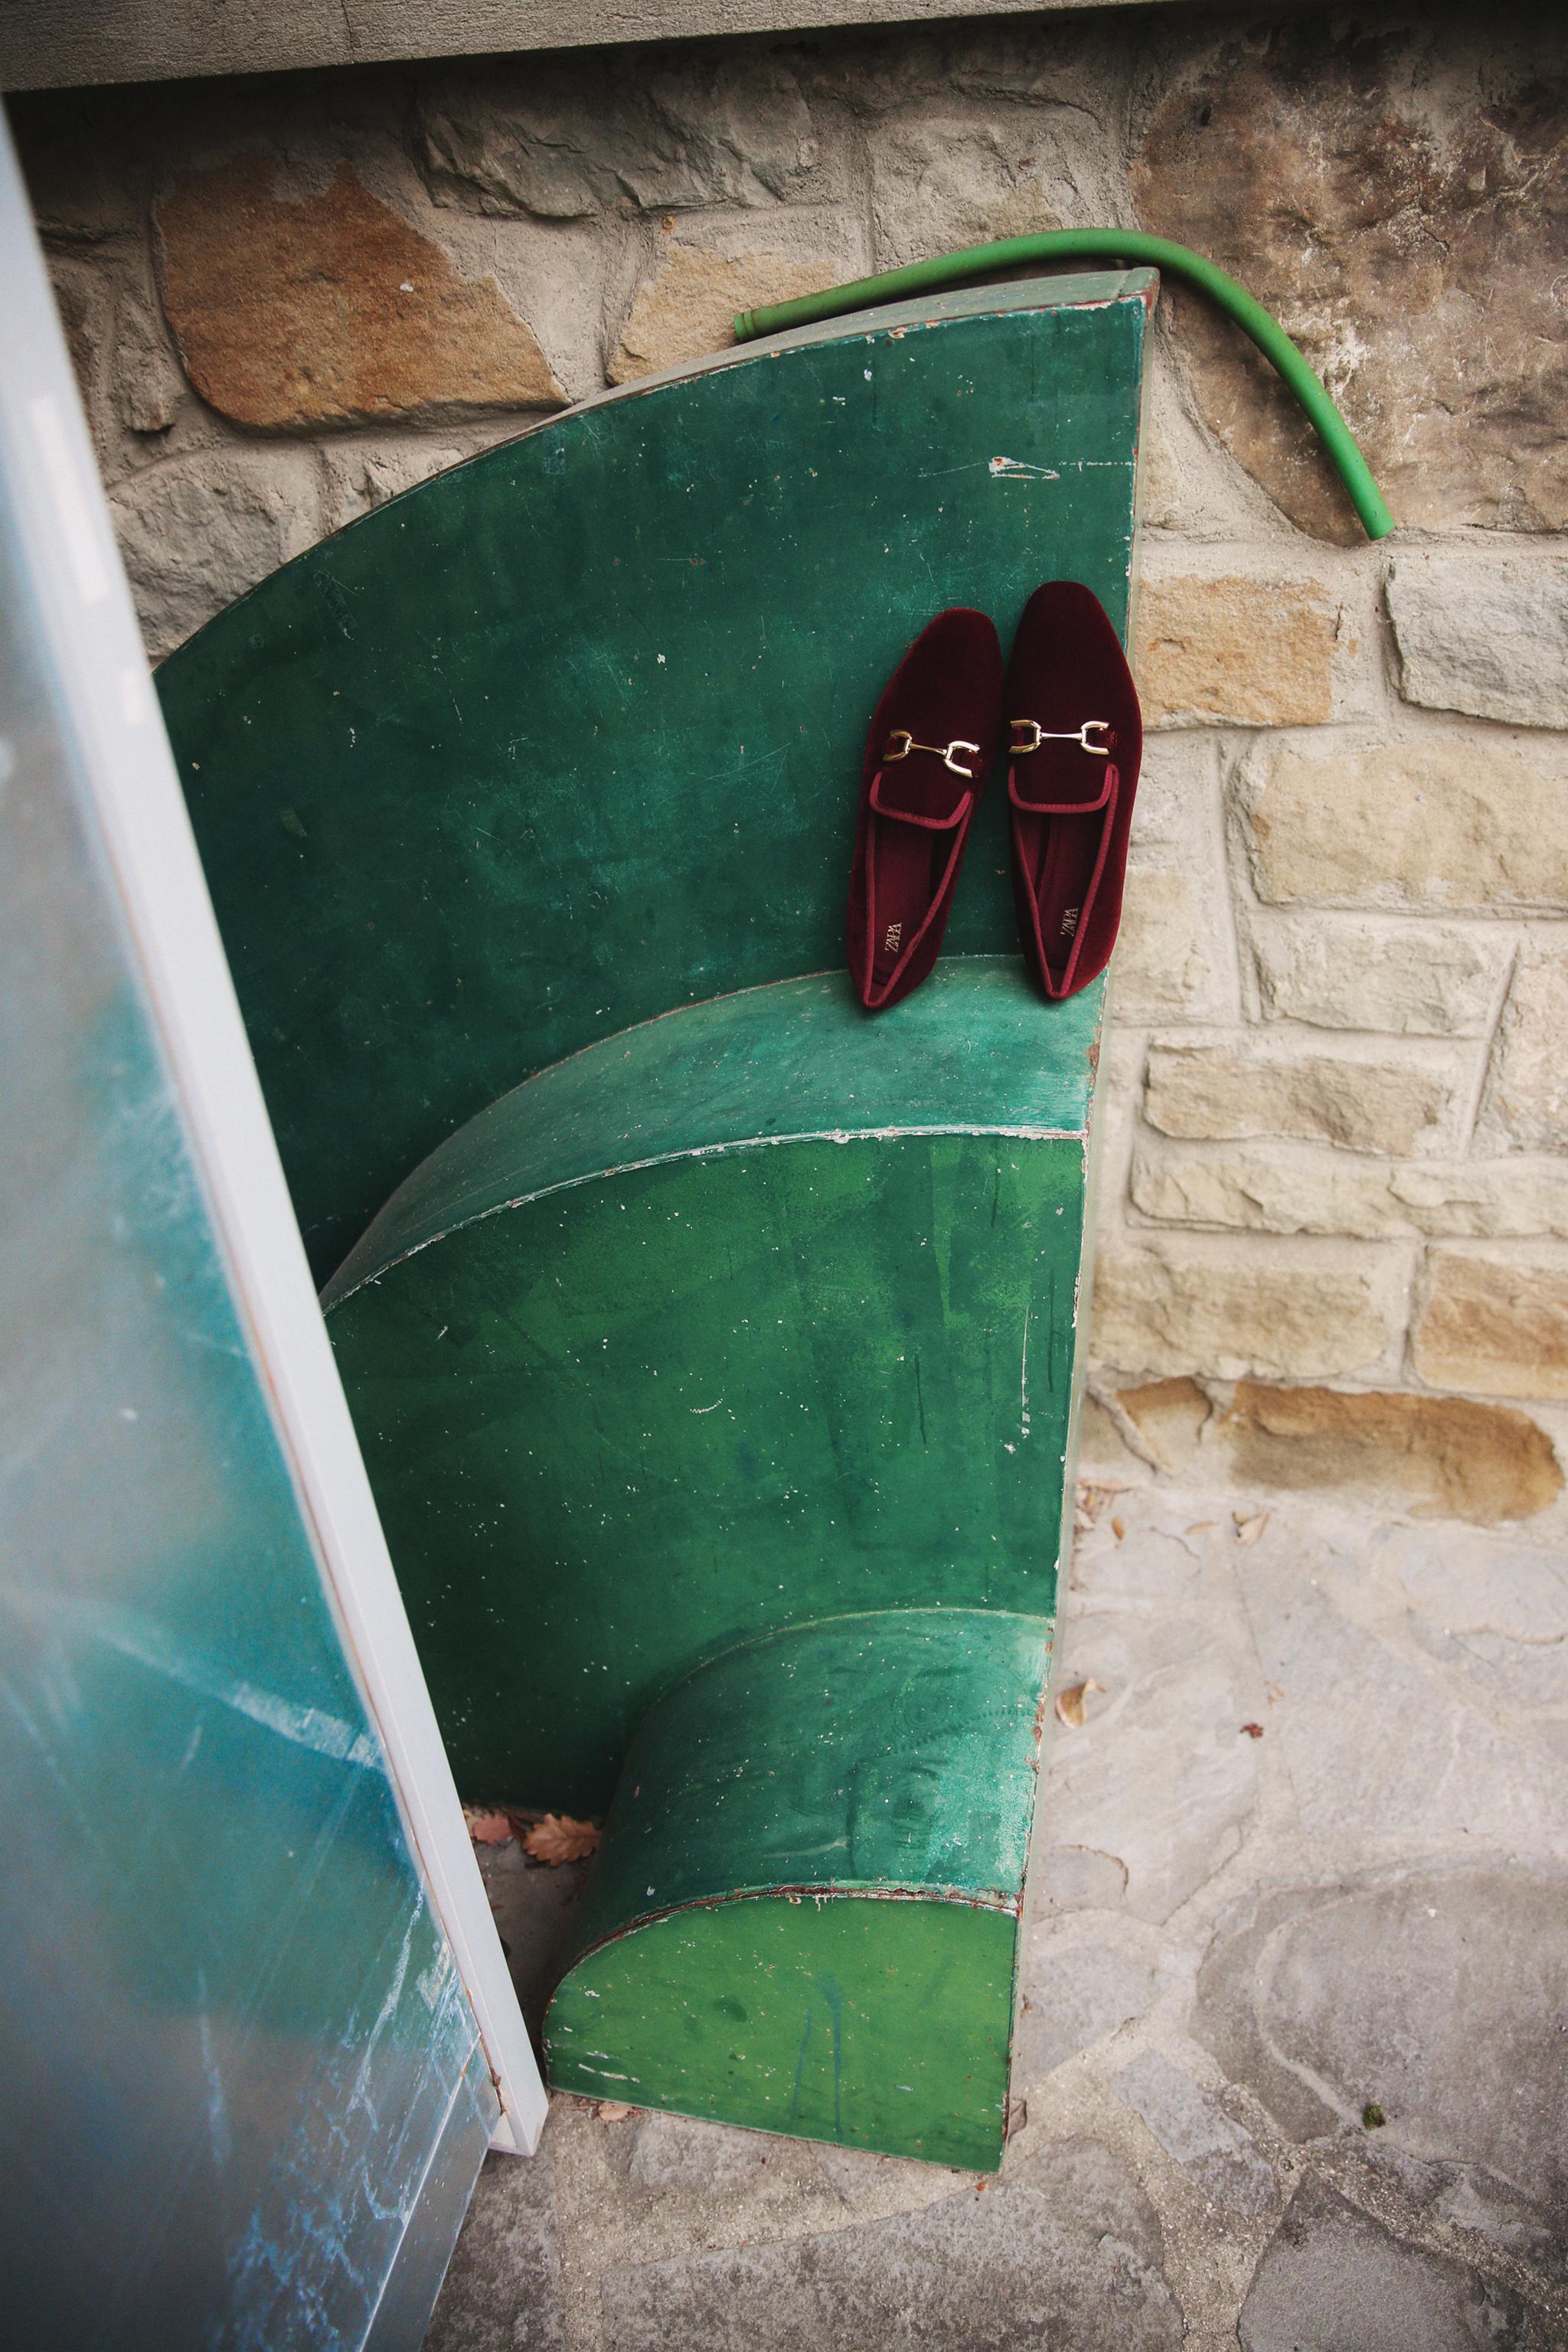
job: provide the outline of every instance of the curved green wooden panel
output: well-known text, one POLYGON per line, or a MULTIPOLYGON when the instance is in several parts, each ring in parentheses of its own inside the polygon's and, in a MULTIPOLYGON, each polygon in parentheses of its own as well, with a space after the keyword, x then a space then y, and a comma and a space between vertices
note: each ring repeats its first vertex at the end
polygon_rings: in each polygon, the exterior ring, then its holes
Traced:
MULTIPOLYGON (((1086 1070, 1094 1015, 1021 999, 1016 970, 1001 962, 946 973, 908 1003, 921 1020, 835 1023, 833 983, 780 984, 745 1008, 757 1048, 737 1141, 725 1146, 690 1107, 678 1131, 708 1139, 699 1153, 604 1172, 448 1229, 367 1276, 331 1313, 330 1326, 438 1714, 465 1790, 582 1811, 604 1807, 632 1730, 648 1706, 713 1652, 800 1621, 857 1611, 944 1605, 1049 1614, 1054 1607, 1085 1208, 1085 1136, 1021 1132, 1008 1122, 1033 1101, 1063 1104, 1080 1081, 1023 1077, 1015 1051, 1025 1003, 1042 1046, 1068 1034, 1086 1070), (831 1034, 844 1103, 866 1097, 879 1124, 753 1147, 831 1034), (926 1094, 926 1055, 901 1053, 900 1036, 939 1036, 972 1066, 957 1131, 903 1130, 926 1094)), ((596 1065, 609 1087, 626 1046, 616 1039, 519 1090, 508 1120, 488 1122, 492 1155, 457 1143, 473 1199, 510 1201, 581 1143, 570 1113, 596 1065), (553 1164, 528 1139, 532 1134, 566 1139, 553 1164)), ((638 1044, 699 1075, 735 1030, 734 1001, 671 1014, 638 1044)), ((397 1214, 401 1246, 422 1229, 409 1185, 397 1214)), ((431 1198, 449 1197, 433 1162, 431 1198)))
POLYGON ((560 2087, 944 2162, 993 2169, 1002 2155, 1024 1875, 1038 1770, 1050 1639, 1048 1621, 993 1612, 910 1610, 806 1625, 721 1655, 675 1687, 644 1723, 630 1748, 587 1895, 576 1955, 552 2000, 544 2032, 551 2078, 560 2087))
MULTIPOLYGON (((1137 272, 982 289, 835 321, 595 401, 422 486, 276 573, 165 663, 159 684, 207 873, 300 1216, 320 1274, 332 1270, 395 1186, 447 1134, 540 1067, 676 1004, 837 964, 862 738, 876 697, 905 644, 938 608, 957 601, 990 610, 1005 633, 1042 578, 1081 578, 1126 625, 1142 352, 1154 278, 1137 272)), ((954 953, 1008 952, 1015 940, 1000 793, 982 807, 949 937, 954 953)))
POLYGON ((555 2086, 677 2113, 984 2170, 996 2169, 1003 2150, 1008 2084, 1008 2026, 1014 1997, 1017 1925, 1006 1913, 934 1900, 827 1895, 818 1897, 758 1896, 675 1913, 600 1949, 568 1977, 551 2011, 550 2076, 555 2086))
POLYGON ((820 1138, 975 1131, 1030 1139, 1087 1137, 1104 999, 1102 980, 1062 1004, 1046 1004, 1016 958, 946 959, 921 990, 871 1023, 840 975, 822 975, 742 992, 610 1037, 513 1090, 441 1145, 399 1189, 322 1294, 328 1310, 397 1261, 473 1221, 589 1180, 711 1150, 820 1138))
POLYGON ((991 1611, 914 1608, 818 1622, 722 1653, 679 1683, 644 1721, 630 1747, 581 1917, 578 1955, 645 1919, 690 1904, 786 1889, 919 1893, 1016 1912, 1021 1902, 1040 1745, 1039 1710, 1052 1642, 1049 1618, 991 1611))

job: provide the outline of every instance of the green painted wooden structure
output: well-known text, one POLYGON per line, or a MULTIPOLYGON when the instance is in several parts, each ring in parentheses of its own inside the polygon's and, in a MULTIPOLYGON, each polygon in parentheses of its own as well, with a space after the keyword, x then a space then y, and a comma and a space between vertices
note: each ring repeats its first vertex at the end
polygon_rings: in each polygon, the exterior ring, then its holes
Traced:
POLYGON ((865 718, 903 646, 942 605, 979 604, 1007 631, 1041 578, 1081 578, 1128 626, 1141 387, 1154 278, 1131 273, 1002 287, 832 322, 607 395, 422 487, 280 572, 165 665, 162 688, 212 887, 375 1489, 459 1782, 474 1796, 608 1816, 581 1942, 545 2024, 552 2079, 653 2105, 985 2168, 1000 2160, 1024 1883, 1072 1442, 1102 986, 1052 1008, 1028 989, 1016 950, 1000 791, 982 805, 943 964, 914 998, 868 1022, 837 967, 865 718))

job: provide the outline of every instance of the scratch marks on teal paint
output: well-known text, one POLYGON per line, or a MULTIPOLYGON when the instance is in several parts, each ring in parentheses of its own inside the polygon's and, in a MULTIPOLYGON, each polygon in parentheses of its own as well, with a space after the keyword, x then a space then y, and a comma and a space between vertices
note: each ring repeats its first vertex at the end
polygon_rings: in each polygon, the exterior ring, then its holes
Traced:
POLYGON ((815 1979, 812 1998, 808 2006, 793 2080, 787 2119, 793 2122, 799 2117, 805 2070, 821 2007, 826 2006, 830 2028, 833 2078, 833 2129, 835 2137, 842 2137, 843 2016, 843 1995, 835 1979, 825 1975, 815 1979))

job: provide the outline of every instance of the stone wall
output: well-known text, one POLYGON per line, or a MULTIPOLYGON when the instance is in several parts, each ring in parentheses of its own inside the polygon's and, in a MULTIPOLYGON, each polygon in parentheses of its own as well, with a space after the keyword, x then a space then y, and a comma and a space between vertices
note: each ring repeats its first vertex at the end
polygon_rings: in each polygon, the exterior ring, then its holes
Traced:
POLYGON ((1510 6, 1360 19, 1133 12, 22 100, 16 124, 132 577, 155 653, 323 532, 552 406, 722 344, 733 310, 980 238, 1067 224, 1141 224, 1212 252, 1279 311, 1342 402, 1405 528, 1382 548, 1365 545, 1307 433, 1245 342, 1179 293, 1163 299, 1152 407, 1138 666, 1152 730, 1119 965, 1088 1451, 1102 1475, 1229 1477, 1250 1492, 1304 1487, 1562 1538, 1568 1371, 1568 575, 1557 536, 1568 524, 1567 39, 1510 6))

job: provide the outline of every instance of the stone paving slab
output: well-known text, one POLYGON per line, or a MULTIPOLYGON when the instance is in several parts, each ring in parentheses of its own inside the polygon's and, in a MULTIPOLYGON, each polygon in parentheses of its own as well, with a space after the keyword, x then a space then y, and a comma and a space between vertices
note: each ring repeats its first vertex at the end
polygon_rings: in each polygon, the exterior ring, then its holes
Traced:
MULTIPOLYGON (((1250 1499, 1158 1486, 1106 1496, 1078 1546, 1063 1613, 1061 1685, 1094 1679, 1079 1727, 1058 1723, 1042 1790, 1015 2070, 1025 2117, 995 2179, 558 2097, 535 2160, 489 2159, 427 2341, 446 2352, 1120 2352, 1181 2345, 1213 2352, 1562 2352, 1568 2336, 1568 1583, 1551 1554, 1454 1525, 1366 1521, 1318 1507, 1275 1507, 1259 1530, 1250 1499)), ((575 1885, 503 1849, 484 1863, 521 1984, 536 2007, 548 1941, 567 1930, 575 1885)))

